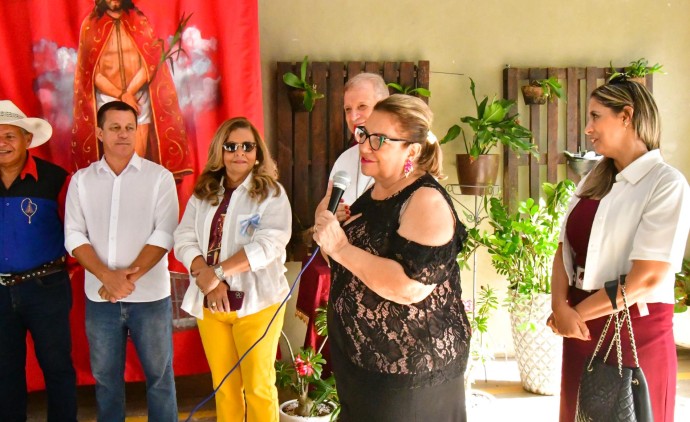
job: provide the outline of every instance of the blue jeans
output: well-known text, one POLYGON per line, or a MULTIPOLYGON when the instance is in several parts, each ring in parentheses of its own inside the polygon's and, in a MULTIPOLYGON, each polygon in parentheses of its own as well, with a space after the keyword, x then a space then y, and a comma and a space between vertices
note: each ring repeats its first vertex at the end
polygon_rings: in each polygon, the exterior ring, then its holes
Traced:
POLYGON ((148 414, 148 420, 157 422, 178 421, 178 417, 175 384, 172 365, 173 352, 172 345, 172 319, 171 298, 167 297, 158 301, 137 303, 131 302, 121 302, 115 303, 86 301, 86 332, 89 344, 91 368, 96 382, 96 394, 99 422, 125 421, 125 388, 124 377, 126 344, 128 335, 132 340, 146 377, 148 414))
POLYGON ((26 421, 27 389, 25 370, 26 362, 26 341, 27 329, 31 334, 34 341, 36 355, 45 379, 48 404, 47 421, 77 421, 76 388, 76 377, 71 357, 71 340, 69 314, 72 302, 70 281, 66 270, 45 277, 32 279, 11 287, 0 286, 0 418, 3 422, 26 421))

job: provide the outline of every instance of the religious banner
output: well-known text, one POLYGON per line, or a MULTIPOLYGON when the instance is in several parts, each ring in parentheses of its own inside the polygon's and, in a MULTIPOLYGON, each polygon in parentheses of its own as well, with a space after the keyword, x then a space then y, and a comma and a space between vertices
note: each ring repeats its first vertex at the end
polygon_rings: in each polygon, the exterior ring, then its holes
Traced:
MULTIPOLYGON (((10 99, 28 115, 46 118, 53 127, 53 135, 49 142, 31 151, 35 155, 49 160, 72 172, 100 159, 102 153, 99 141, 95 138, 96 110, 103 103, 117 99, 127 102, 139 112, 136 153, 168 168, 175 175, 182 211, 190 195, 195 179, 204 167, 211 139, 218 125, 232 116, 245 116, 263 131, 263 119, 257 0, 71 0, 1 0, 0 11, 4 23, 0 27, 0 59, 4 65, 0 77, 0 99, 10 99)), ((83 270, 73 272, 74 304, 72 315, 74 358, 80 384, 93 382, 88 365, 88 349, 84 332, 83 270)), ((174 333, 175 375, 183 375, 207 370, 202 348, 195 328, 174 333)), ((43 380, 31 356, 27 369, 30 390, 43 388, 43 380)), ((127 380, 143 380, 138 362, 129 362, 134 353, 129 351, 127 380)), ((171 258, 171 269, 184 272, 182 266, 171 258)))

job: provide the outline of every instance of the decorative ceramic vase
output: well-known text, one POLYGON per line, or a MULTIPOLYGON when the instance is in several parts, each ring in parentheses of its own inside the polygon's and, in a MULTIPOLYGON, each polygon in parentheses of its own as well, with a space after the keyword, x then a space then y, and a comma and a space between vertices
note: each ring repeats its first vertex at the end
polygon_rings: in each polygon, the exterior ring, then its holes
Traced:
POLYGON ((513 340, 522 386, 527 391, 543 395, 554 395, 560 391, 560 387, 562 352, 562 338, 554 334, 550 328, 546 326, 545 322, 551 312, 551 294, 536 294, 532 299, 517 303, 510 315, 513 340), (536 329, 533 331, 528 328, 523 330, 517 329, 530 321, 536 322, 536 329))
POLYGON ((675 341, 676 345, 686 348, 690 348, 690 310, 680 313, 674 314, 673 321, 673 329, 675 341))

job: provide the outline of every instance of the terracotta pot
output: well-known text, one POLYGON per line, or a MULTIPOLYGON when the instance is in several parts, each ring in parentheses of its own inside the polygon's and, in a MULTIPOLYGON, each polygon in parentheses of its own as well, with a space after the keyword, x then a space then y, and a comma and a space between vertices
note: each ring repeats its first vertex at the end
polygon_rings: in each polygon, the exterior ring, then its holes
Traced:
POLYGON ((545 104, 547 100, 542 87, 530 85, 526 85, 522 87, 523 98, 526 105, 530 105, 539 104, 537 105, 545 104))
POLYGON ((479 196, 484 195, 488 187, 495 185, 498 173, 499 161, 499 156, 496 154, 480 155, 477 159, 473 160, 469 154, 456 154, 456 160, 458 179, 462 194, 479 196))
POLYGON ((304 100, 306 91, 290 87, 288 89, 288 96, 293 112, 305 112, 307 111, 304 105, 304 100))

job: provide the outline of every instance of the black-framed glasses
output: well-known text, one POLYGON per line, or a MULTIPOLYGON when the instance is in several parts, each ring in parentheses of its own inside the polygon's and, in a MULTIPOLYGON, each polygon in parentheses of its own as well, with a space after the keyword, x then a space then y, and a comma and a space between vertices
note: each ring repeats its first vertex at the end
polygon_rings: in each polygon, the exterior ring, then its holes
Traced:
POLYGON ((390 138, 383 134, 369 134, 364 126, 358 126, 355 128, 354 135, 356 140, 359 144, 363 144, 368 138, 369 144, 372 150, 376 151, 380 149, 384 142, 388 141, 401 142, 410 142, 409 140, 403 139, 398 139, 390 138))
POLYGON ((239 143, 229 142, 223 144, 222 148, 226 151, 233 153, 237 151, 241 147, 244 152, 251 152, 256 147, 256 143, 252 142, 245 142, 239 143))

